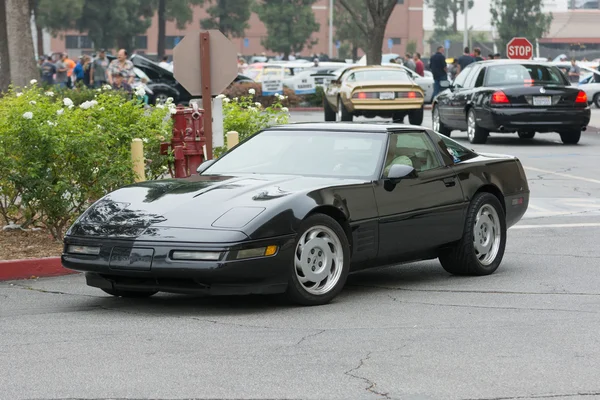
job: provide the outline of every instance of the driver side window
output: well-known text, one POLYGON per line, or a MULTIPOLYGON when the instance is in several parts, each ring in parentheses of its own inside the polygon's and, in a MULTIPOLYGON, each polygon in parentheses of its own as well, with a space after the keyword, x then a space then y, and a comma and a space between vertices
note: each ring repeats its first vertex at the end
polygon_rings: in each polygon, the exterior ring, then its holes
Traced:
POLYGON ((401 133, 395 133, 390 135, 390 140, 385 162, 384 177, 387 177, 392 165, 399 164, 407 165, 413 167, 417 172, 421 172, 441 167, 441 163, 437 155, 433 144, 424 132, 405 132, 401 133))

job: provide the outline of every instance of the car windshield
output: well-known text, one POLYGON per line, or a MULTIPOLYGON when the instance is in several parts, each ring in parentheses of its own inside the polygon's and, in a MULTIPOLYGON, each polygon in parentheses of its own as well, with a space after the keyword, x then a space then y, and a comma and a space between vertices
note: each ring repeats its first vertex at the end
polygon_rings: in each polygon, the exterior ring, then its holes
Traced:
POLYGON ((411 80, 408 75, 404 70, 399 68, 393 69, 379 69, 359 70, 354 72, 349 75, 349 80, 356 81, 388 81, 407 82, 411 80))
POLYGON ((563 77, 558 68, 552 66, 529 64, 510 64, 506 65, 489 66, 487 74, 487 86, 523 85, 524 83, 533 84, 544 84, 567 85, 569 84, 563 77))
POLYGON ((255 135, 221 158, 203 172, 203 175, 269 174, 275 174, 370 179, 379 173, 384 148, 387 142, 387 134, 376 134, 326 131, 268 130, 255 135))
POLYGON ((477 156, 477 154, 465 147, 460 144, 454 140, 442 134, 436 133, 443 142, 447 149, 450 155, 454 160, 456 162, 464 161, 473 158, 477 156))

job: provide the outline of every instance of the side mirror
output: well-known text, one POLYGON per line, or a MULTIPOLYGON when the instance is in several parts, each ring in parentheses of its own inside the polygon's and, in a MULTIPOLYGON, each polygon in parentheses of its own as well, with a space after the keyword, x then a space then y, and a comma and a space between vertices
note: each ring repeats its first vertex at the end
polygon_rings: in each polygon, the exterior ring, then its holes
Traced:
POLYGON ((440 87, 444 89, 451 88, 454 86, 447 80, 443 80, 445 81, 440 81, 440 87))
POLYGON ((400 164, 393 164, 390 169, 386 180, 395 185, 404 179, 411 178, 416 178, 417 174, 415 169, 411 166, 400 164))
POLYGON ((212 160, 208 160, 204 162, 199 166, 198 167, 196 171, 199 175, 201 174, 217 160, 213 159, 212 160))

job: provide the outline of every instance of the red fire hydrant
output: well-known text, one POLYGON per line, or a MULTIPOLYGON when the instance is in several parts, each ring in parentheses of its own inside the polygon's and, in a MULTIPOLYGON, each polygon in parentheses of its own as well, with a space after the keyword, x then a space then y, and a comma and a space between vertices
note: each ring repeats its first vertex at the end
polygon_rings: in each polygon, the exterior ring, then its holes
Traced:
POLYGON ((169 165, 169 171, 172 177, 177 178, 183 178, 188 177, 195 173, 198 167, 205 159, 204 151, 204 147, 206 143, 206 138, 204 134, 203 113, 203 109, 198 109, 197 104, 193 103, 193 108, 186 108, 182 106, 178 106, 175 113, 172 117, 174 122, 171 143, 161 143, 161 154, 166 155, 172 149, 174 157, 174 163, 169 165))

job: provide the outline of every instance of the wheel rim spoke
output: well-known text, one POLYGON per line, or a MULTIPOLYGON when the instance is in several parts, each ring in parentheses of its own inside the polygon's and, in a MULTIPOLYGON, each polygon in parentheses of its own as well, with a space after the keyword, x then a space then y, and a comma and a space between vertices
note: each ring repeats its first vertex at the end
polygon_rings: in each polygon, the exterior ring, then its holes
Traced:
POLYGON ((477 213, 473 228, 473 242, 475 253, 481 264, 485 266, 492 264, 496 260, 502 239, 502 234, 500 220, 494 207, 488 204, 483 204, 477 213))

